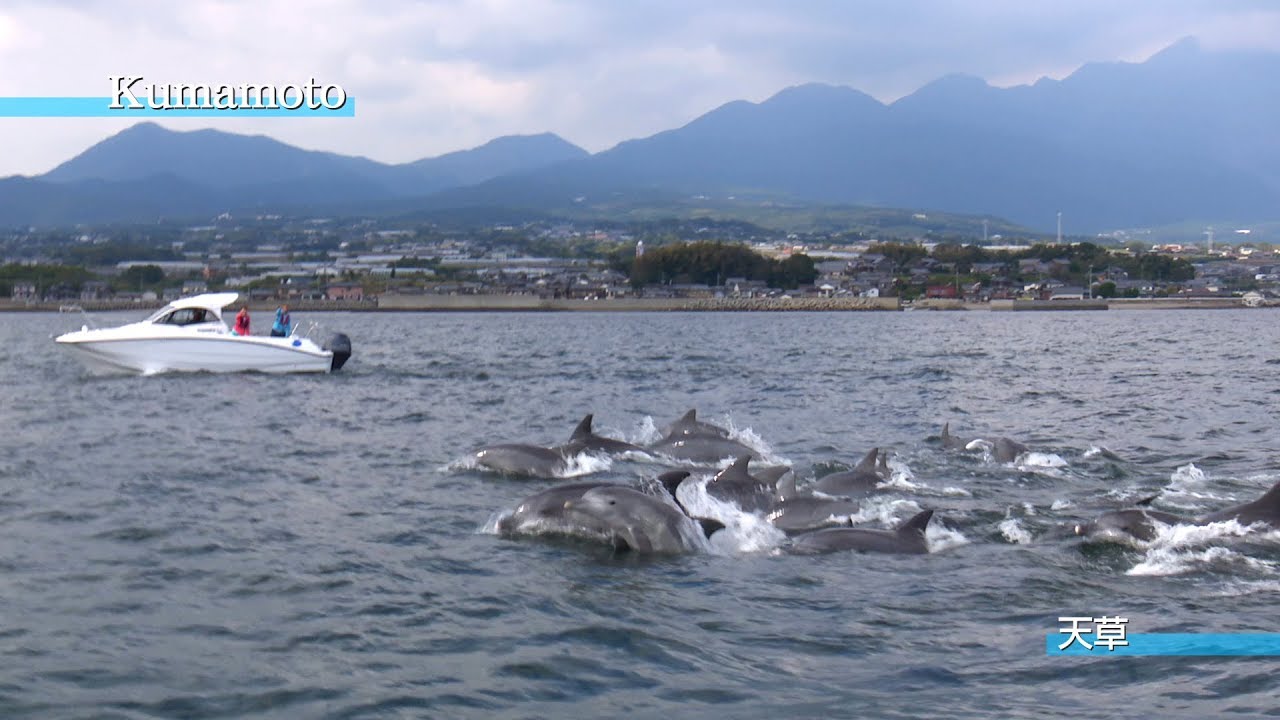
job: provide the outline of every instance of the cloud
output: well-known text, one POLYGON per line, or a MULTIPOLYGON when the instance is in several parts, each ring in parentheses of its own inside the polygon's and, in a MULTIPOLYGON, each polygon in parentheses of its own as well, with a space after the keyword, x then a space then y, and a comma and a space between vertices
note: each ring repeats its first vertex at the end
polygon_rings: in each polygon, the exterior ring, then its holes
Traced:
MULTIPOLYGON (((594 151, 682 124, 735 98, 759 101, 788 85, 814 81, 849 85, 889 102, 945 74, 963 72, 1005 85, 1064 76, 1088 61, 1141 60, 1183 36, 1198 35, 1207 47, 1280 49, 1280 10, 1261 0, 1225 4, 1206 0, 1029 2, 1015 0, 852 3, 822 0, 786 6, 763 0, 621 3, 586 0, 388 0, 375 4, 346 0, 194 0, 178 3, 144 0, 17 1, 0 8, 0 65, 24 70, 0 75, 0 95, 106 95, 107 75, 144 75, 148 82, 295 83, 310 79, 341 84, 359 101, 355 119, 173 119, 162 123, 177 128, 215 127, 236 132, 264 133, 304 147, 367 155, 383 161, 406 161, 476 145, 503 134, 553 131, 594 151)), ((0 155, 0 174, 42 172, 129 123, 118 119, 0 120, 5 136, 24 138, 0 155)))

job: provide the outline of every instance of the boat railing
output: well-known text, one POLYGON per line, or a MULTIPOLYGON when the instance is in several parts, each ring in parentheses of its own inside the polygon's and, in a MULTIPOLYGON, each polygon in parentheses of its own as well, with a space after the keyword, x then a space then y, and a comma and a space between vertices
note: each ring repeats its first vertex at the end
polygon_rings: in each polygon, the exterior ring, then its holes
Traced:
POLYGON ((303 327, 303 323, 298 323, 293 326, 290 332, 290 337, 300 337, 316 342, 315 338, 311 334, 319 332, 322 328, 321 324, 314 320, 309 320, 305 322, 306 327, 305 331, 299 336, 299 330, 303 327))
POLYGON ((101 324, 94 315, 85 310, 84 307, 78 304, 64 304, 59 306, 59 314, 66 314, 79 313, 83 320, 83 329, 98 328, 101 324))

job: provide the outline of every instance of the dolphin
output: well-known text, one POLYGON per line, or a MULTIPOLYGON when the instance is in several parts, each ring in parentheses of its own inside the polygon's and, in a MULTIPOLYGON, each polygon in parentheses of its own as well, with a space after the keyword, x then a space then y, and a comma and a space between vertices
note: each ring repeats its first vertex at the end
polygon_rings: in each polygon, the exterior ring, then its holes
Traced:
POLYGON ((677 436, 702 436, 727 438, 731 435, 728 430, 716 425, 700 421, 696 418, 696 408, 688 411, 682 416, 660 430, 661 435, 665 438, 669 438, 677 436))
POLYGON ((1106 512, 1091 522, 1074 525, 1074 533, 1091 542, 1123 542, 1127 537, 1149 542, 1158 535, 1159 525, 1193 524, 1196 520, 1187 517, 1143 507, 1106 512))
MULTIPOLYGON (((1004 436, 995 438, 992 444, 992 453, 995 460, 1001 463, 1009 463, 1015 461, 1018 456, 1029 451, 1028 446, 1004 436)), ((949 430, 949 423, 944 423, 941 435, 941 440, 945 449, 960 450, 966 449, 975 439, 952 436, 949 430)))
POLYGON ((520 443, 487 446, 475 452, 475 459, 479 465, 501 473, 518 476, 545 478, 561 477, 568 470, 570 458, 583 453, 617 454, 632 451, 644 452, 644 448, 628 443, 597 435, 592 430, 593 414, 587 414, 579 423, 566 443, 551 447, 520 443))
POLYGON ((993 455, 997 462, 1008 463, 1014 462, 1021 455, 1029 451, 1029 449, 1026 445, 1006 437, 997 437, 994 443, 993 455))
POLYGON ((1257 500, 1228 508, 1200 517, 1196 523, 1203 524, 1235 520, 1242 525, 1248 525, 1261 522, 1269 525, 1274 528, 1280 528, 1280 481, 1257 500))
POLYGON ((883 480, 888 480, 892 478, 892 471, 887 463, 888 453, 882 451, 878 453, 876 472, 883 480))
POLYGON ((549 448, 528 444, 500 444, 483 448, 475 452, 475 461, 483 467, 505 474, 518 476, 542 478, 552 478, 562 476, 568 468, 568 455, 559 447, 549 448))
POLYGON ((522 500, 511 514, 498 519, 497 530, 503 534, 535 534, 549 532, 568 532, 565 522, 564 505, 567 501, 578 498, 587 491, 606 484, 598 482, 581 482, 561 485, 537 493, 522 500))
POLYGON ((602 530, 616 549, 626 549, 645 554, 653 553, 670 554, 696 552, 704 548, 704 539, 725 525, 713 520, 701 519, 695 522, 682 510, 662 500, 630 488, 619 486, 602 486, 585 491, 579 498, 568 500, 563 506, 573 518, 585 518, 585 525, 593 530, 602 530))
POLYGON ((559 447, 563 451, 567 451, 570 455, 582 452, 588 452, 612 454, 620 454, 633 451, 638 452, 645 451, 641 447, 627 442, 601 436, 594 433, 592 428, 593 420, 593 414, 587 414, 580 422, 571 435, 568 443, 559 447))
POLYGON ((773 485, 777 485, 782 478, 791 472, 792 468, 782 465, 777 466, 768 466, 755 469, 752 473, 753 476, 762 482, 773 485))
POLYGON ((925 531, 934 511, 926 510, 905 521, 893 530, 881 530, 858 528, 828 528, 799 535, 792 539, 791 552, 797 554, 819 554, 851 550, 862 552, 909 554, 925 554, 929 552, 925 531))
MULTIPOLYGON (((496 524, 498 532, 505 535, 522 534, 580 534, 591 529, 581 526, 581 518, 575 518, 566 513, 565 503, 579 498, 588 491, 600 487, 617 486, 613 483, 597 482, 579 482, 560 485, 534 494, 522 500, 511 514, 501 517, 496 524)), ((674 498, 675 488, 688 476, 690 472, 678 470, 664 473, 658 476, 657 481, 674 498)), ((599 533, 603 538, 604 534, 601 529, 599 533)))
POLYGON ((714 463, 728 457, 739 457, 747 454, 753 459, 759 459, 759 454, 751 448, 733 439, 715 436, 687 435, 675 435, 661 440, 647 448, 649 452, 661 454, 673 459, 699 463, 714 463))
POLYGON ((966 449, 973 439, 953 436, 949 433, 949 422, 944 424, 941 434, 941 440, 944 448, 947 449, 961 450, 966 449))
POLYGON ((1122 541, 1126 536, 1147 542, 1155 538, 1158 530, 1154 523, 1162 523, 1166 525, 1202 525, 1233 520, 1245 526, 1261 522, 1275 528, 1280 528, 1280 481, 1256 500, 1193 518, 1146 508, 1157 496, 1152 496, 1136 503, 1139 507, 1104 513, 1093 521, 1074 526, 1075 534, 1092 541, 1122 541))
POLYGON ((886 479, 878 471, 879 448, 872 448, 852 470, 830 474, 821 478, 813 485, 813 489, 828 495, 840 497, 861 496, 875 492, 882 481, 886 479))
POLYGON ((709 495, 725 502, 735 503, 743 512, 755 512, 769 510, 776 498, 775 482, 751 475, 748 470, 748 465, 751 459, 751 455, 742 455, 733 463, 716 474, 706 485, 706 490, 709 495))
POLYGON ((849 523, 849 516, 859 510, 858 502, 798 495, 794 477, 786 481, 779 482, 777 486, 778 498, 766 517, 777 528, 791 534, 849 523))

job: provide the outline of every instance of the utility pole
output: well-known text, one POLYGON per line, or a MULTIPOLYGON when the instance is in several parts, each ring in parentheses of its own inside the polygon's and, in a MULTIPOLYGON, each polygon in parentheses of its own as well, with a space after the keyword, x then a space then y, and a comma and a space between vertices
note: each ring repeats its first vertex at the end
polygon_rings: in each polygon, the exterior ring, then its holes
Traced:
POLYGON ((988 220, 984 218, 982 222, 983 226, 983 242, 984 246, 988 243, 988 220))
POLYGON ((1062 214, 1060 210, 1057 214, 1057 244, 1060 245, 1062 244, 1062 214))

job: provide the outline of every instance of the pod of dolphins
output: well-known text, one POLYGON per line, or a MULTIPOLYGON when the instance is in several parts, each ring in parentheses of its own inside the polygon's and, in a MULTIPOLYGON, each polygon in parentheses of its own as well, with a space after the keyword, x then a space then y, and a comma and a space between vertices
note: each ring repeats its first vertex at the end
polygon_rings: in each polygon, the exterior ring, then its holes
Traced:
MULTIPOLYGON (((645 447, 598 435, 592 430, 593 414, 583 418, 565 443, 551 447, 523 444, 498 444, 479 449, 473 456, 478 466, 510 476, 544 478, 564 476, 574 458, 583 453, 614 455, 633 453, 664 457, 680 462, 717 463, 728 457, 737 458, 705 483, 706 495, 750 513, 758 513, 791 538, 787 552, 804 555, 849 551, 906 554, 928 554, 926 531, 935 511, 923 510, 892 529, 851 527, 851 516, 860 510, 859 500, 881 491, 891 476, 886 454, 875 447, 851 470, 825 475, 812 484, 810 494, 800 494, 789 466, 749 467, 760 454, 731 437, 729 430, 697 419, 696 409, 689 412, 660 430, 661 439, 645 447)), ((692 516, 678 498, 678 488, 692 476, 688 470, 672 470, 658 475, 654 494, 612 482, 578 482, 561 485, 530 495, 497 521, 496 529, 502 535, 557 535, 606 543, 621 551, 671 554, 696 552, 706 549, 710 536, 726 526, 716 519, 692 516)), ((1233 520, 1245 525, 1261 522, 1280 529, 1280 486, 1279 482, 1260 499, 1193 519, 1148 508, 1154 497, 1069 528, 1076 535, 1092 541, 1152 540, 1164 525, 1198 525, 1233 520)), ((948 423, 941 431, 942 446, 949 451, 985 447, 1001 463, 1013 462, 1029 448, 1013 439, 977 440, 952 436, 948 423)))
MULTIPOLYGON (((750 513, 758 513, 793 538, 790 550, 801 555, 851 550, 869 552, 927 554, 925 532, 934 511, 925 510, 891 530, 849 527, 851 515, 859 511, 858 499, 876 492, 891 477, 886 455, 874 448, 851 470, 826 476, 814 488, 819 494, 800 494, 789 466, 749 467, 760 455, 754 449, 732 438, 729 430, 700 420, 692 410, 660 430, 661 439, 645 447, 598 435, 592 429, 593 415, 586 415, 564 444, 548 447, 526 444, 497 444, 478 449, 473 455, 476 465, 510 476, 540 478, 563 476, 579 453, 615 455, 635 452, 680 462, 716 463, 727 457, 737 458, 705 483, 706 495, 750 513)), ((678 498, 678 488, 692 476, 688 470, 674 470, 658 475, 655 495, 611 482, 577 482, 560 485, 529 496, 496 522, 496 530, 503 535, 558 535, 603 542, 616 548, 642 553, 684 553, 702 550, 713 533, 726 527, 716 519, 691 516, 678 498)))

